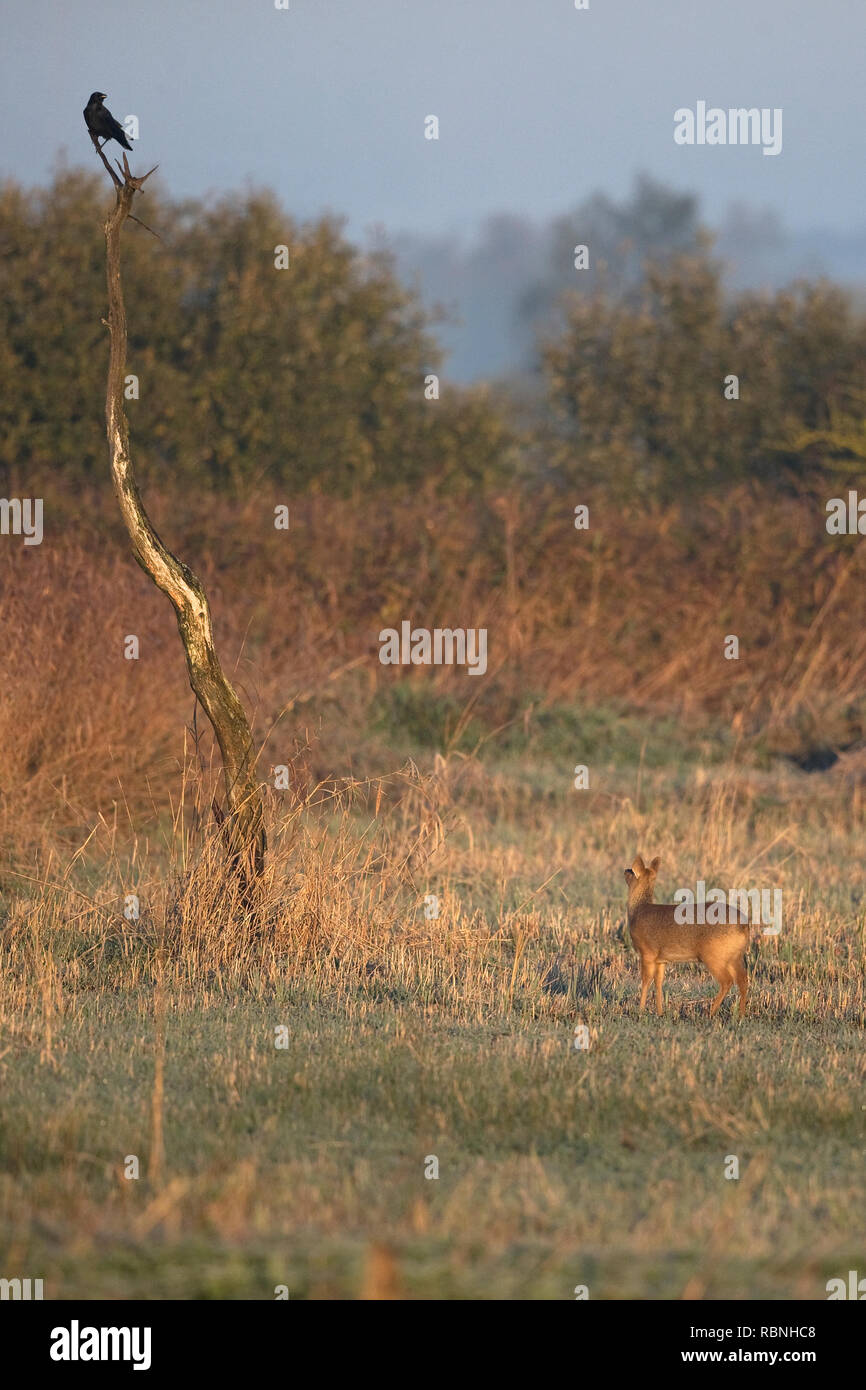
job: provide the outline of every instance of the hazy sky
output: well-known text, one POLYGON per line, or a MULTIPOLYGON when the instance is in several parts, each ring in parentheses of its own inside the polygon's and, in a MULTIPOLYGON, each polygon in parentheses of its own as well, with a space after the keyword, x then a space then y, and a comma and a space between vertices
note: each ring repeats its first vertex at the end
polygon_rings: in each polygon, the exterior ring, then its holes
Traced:
POLYGON ((378 223, 388 230, 467 231, 489 212, 505 210, 544 220, 597 189, 622 198, 639 170, 700 195, 704 217, 714 222, 733 199, 776 209, 791 228, 821 226, 840 231, 866 226, 864 41, 866 37, 866 0, 592 0, 588 12, 576 12, 573 0, 290 0, 289 11, 276 11, 273 0, 16 0, 2 0, 0 173, 29 182, 45 180, 62 149, 68 161, 98 167, 80 114, 91 89, 104 90, 118 119, 134 112, 142 126, 134 167, 158 162, 168 190, 180 195, 268 184, 302 220, 326 209, 346 214, 355 236, 378 223), (773 159, 754 147, 679 147, 673 141, 673 112, 700 99, 719 106, 783 108, 783 151, 773 159), (440 141, 424 140, 423 120, 430 113, 440 117, 440 141))

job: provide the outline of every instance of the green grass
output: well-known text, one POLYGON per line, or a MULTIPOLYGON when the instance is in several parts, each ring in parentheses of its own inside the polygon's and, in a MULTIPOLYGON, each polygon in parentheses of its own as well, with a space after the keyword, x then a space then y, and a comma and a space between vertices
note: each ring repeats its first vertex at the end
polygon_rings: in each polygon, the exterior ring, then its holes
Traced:
MULTIPOLYGON (((633 756, 577 758, 569 738, 528 750, 497 744, 479 758, 449 756, 446 774, 386 793, 382 809, 323 810, 320 826, 284 852, 275 833, 274 940, 234 949, 202 884, 194 880, 172 916, 161 886, 166 864, 141 865, 144 918, 131 925, 60 893, 5 895, 0 1012, 0 1273, 44 1278, 47 1298, 270 1298, 284 1284, 293 1299, 381 1295, 457 1299, 568 1298, 584 1283, 593 1298, 824 1299, 827 1279, 866 1266, 862 1222, 866 1096, 864 959, 860 814, 832 773, 814 776, 699 760, 690 734, 663 768, 641 757, 640 721, 623 734, 600 712, 593 727, 625 740, 633 756), (637 850, 661 854, 660 897, 702 872, 709 882, 782 886, 785 904, 783 936, 753 951, 751 1013, 740 1023, 729 999, 714 1022, 706 1016, 715 985, 698 967, 671 967, 666 980, 667 1016, 637 1015, 638 965, 625 933, 623 868, 637 850), (590 792, 571 790, 570 759, 593 763, 590 792), (445 830, 445 842, 418 838, 433 809, 445 830), (154 1116, 163 1122, 163 1163, 153 1168, 154 1116), (423 895, 440 895, 440 919, 424 920, 423 895), (576 1024, 590 1028, 590 1050, 574 1049, 576 1024), (122 1176, 129 1154, 140 1158, 139 1180, 122 1176), (288 1048, 274 1047, 276 1025, 287 1025, 288 1048), (725 1179, 728 1156, 739 1159, 739 1180, 725 1179), (439 1159, 439 1179, 424 1178, 429 1155, 439 1159), (164 1090, 157 1081, 164 1029, 164 1090)), ((77 866, 83 883, 99 879, 94 861, 77 866)), ((103 865, 105 902, 120 889, 103 865)))
POLYGON ((649 768, 670 768, 673 764, 720 763, 730 754, 734 739, 726 729, 686 728, 679 719, 632 711, 622 702, 611 701, 604 705, 550 702, 542 693, 522 693, 509 713, 503 717, 501 692, 480 690, 470 705, 423 682, 404 680, 389 684, 370 708, 372 730, 388 736, 389 746, 412 756, 423 750, 449 749, 466 754, 479 750, 483 759, 517 758, 534 762, 614 762, 625 767, 642 763, 649 768), (495 715, 487 706, 495 701, 495 715))
POLYGON ((44 1276, 52 1297, 272 1297, 275 1284, 286 1283, 293 1297, 355 1297, 371 1240, 391 1245, 405 1292, 417 1298, 568 1298, 575 1283, 587 1283, 594 1298, 679 1297, 692 1279, 705 1297, 820 1297, 827 1278, 863 1263, 862 1240, 850 1220, 861 1204, 864 1171, 862 1093, 845 1084, 862 1066, 861 1031, 778 1019, 712 1025, 700 1016, 636 1020, 625 1002, 580 1010, 599 1037, 587 1053, 572 1048, 572 1022, 498 1018, 481 1027, 445 1017, 422 1021, 414 1007, 356 998, 353 1008, 336 1010, 288 992, 284 1002, 217 999, 169 1026, 166 1068, 167 1211, 150 1225, 148 1211, 159 1198, 145 1177, 134 1183, 119 1174, 126 1153, 148 1159, 151 1074, 147 998, 117 998, 101 1012, 86 1011, 57 1038, 69 1061, 53 1074, 34 1055, 18 1058, 16 1095, 3 1106, 4 1197, 15 1191, 15 1205, 4 1214, 5 1259, 44 1276), (273 1048, 274 1019, 290 1025, 289 1049, 273 1048), (728 1155, 739 1157, 740 1181, 723 1177, 728 1155), (439 1180, 423 1177, 428 1154, 439 1157, 439 1180), (784 1070, 778 1042, 781 1027, 787 1040, 784 1070))

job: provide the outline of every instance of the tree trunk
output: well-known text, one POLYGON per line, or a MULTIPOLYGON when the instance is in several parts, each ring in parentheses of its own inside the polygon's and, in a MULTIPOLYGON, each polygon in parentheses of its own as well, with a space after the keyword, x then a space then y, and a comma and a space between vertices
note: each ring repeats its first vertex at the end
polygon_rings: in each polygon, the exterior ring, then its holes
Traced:
POLYGON ((211 615, 205 590, 196 575, 167 549, 150 522, 138 490, 129 449, 129 428, 124 408, 127 326, 121 279, 120 246, 123 224, 132 217, 132 200, 149 175, 132 177, 124 154, 122 183, 98 150, 115 183, 116 203, 105 224, 109 310, 110 355, 106 401, 106 422, 114 487, 136 560, 173 604, 185 653, 191 687, 213 726, 222 756, 225 789, 229 812, 223 824, 232 864, 241 877, 245 900, 255 879, 263 870, 266 845, 261 791, 256 775, 250 726, 243 705, 223 672, 215 649, 211 615))

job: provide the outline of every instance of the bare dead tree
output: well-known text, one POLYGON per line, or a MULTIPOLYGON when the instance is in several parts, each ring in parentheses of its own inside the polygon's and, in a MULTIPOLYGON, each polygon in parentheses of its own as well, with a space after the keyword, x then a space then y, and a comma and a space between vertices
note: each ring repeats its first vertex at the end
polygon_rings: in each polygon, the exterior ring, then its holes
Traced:
POLYGON ((223 671, 215 649, 211 615, 205 589, 196 575, 165 546, 151 523, 140 496, 130 454, 128 422, 123 403, 127 347, 127 320, 122 290, 120 249, 122 229, 127 219, 139 222, 132 212, 133 200, 155 169, 140 177, 132 176, 125 153, 119 177, 106 158, 96 138, 91 138, 115 185, 115 205, 105 223, 110 349, 106 402, 106 423, 114 488, 136 560, 173 605, 185 653, 191 687, 210 720, 220 748, 228 813, 224 814, 214 801, 214 813, 226 841, 232 866, 241 877, 244 902, 249 903, 252 886, 263 870, 266 845, 262 799, 255 767, 250 726, 242 704, 223 671))

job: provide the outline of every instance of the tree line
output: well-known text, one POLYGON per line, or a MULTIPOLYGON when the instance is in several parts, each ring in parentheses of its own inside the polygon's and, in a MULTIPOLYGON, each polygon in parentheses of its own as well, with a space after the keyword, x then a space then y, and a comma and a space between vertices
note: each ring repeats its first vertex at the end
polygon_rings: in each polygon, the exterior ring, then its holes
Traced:
MULTIPOLYGON (((400 280, 389 256, 354 247, 335 218, 298 225, 267 192, 253 192, 206 203, 148 193, 140 213, 160 238, 134 226, 124 245, 124 274, 129 322, 129 415, 142 479, 231 491, 274 482, 293 492, 393 488, 434 481, 449 489, 472 489, 540 478, 666 498, 754 479, 809 485, 827 475, 854 477, 866 457, 866 316, 847 291, 818 279, 767 294, 728 293, 706 237, 657 249, 637 275, 606 275, 602 265, 573 273, 583 293, 557 290, 556 318, 548 318, 533 377, 487 389, 448 384, 434 322, 400 280)), ((35 493, 104 477, 106 465, 103 406, 107 346, 103 233, 106 191, 99 175, 66 170, 41 190, 5 183, 0 196, 0 486, 35 493)))

